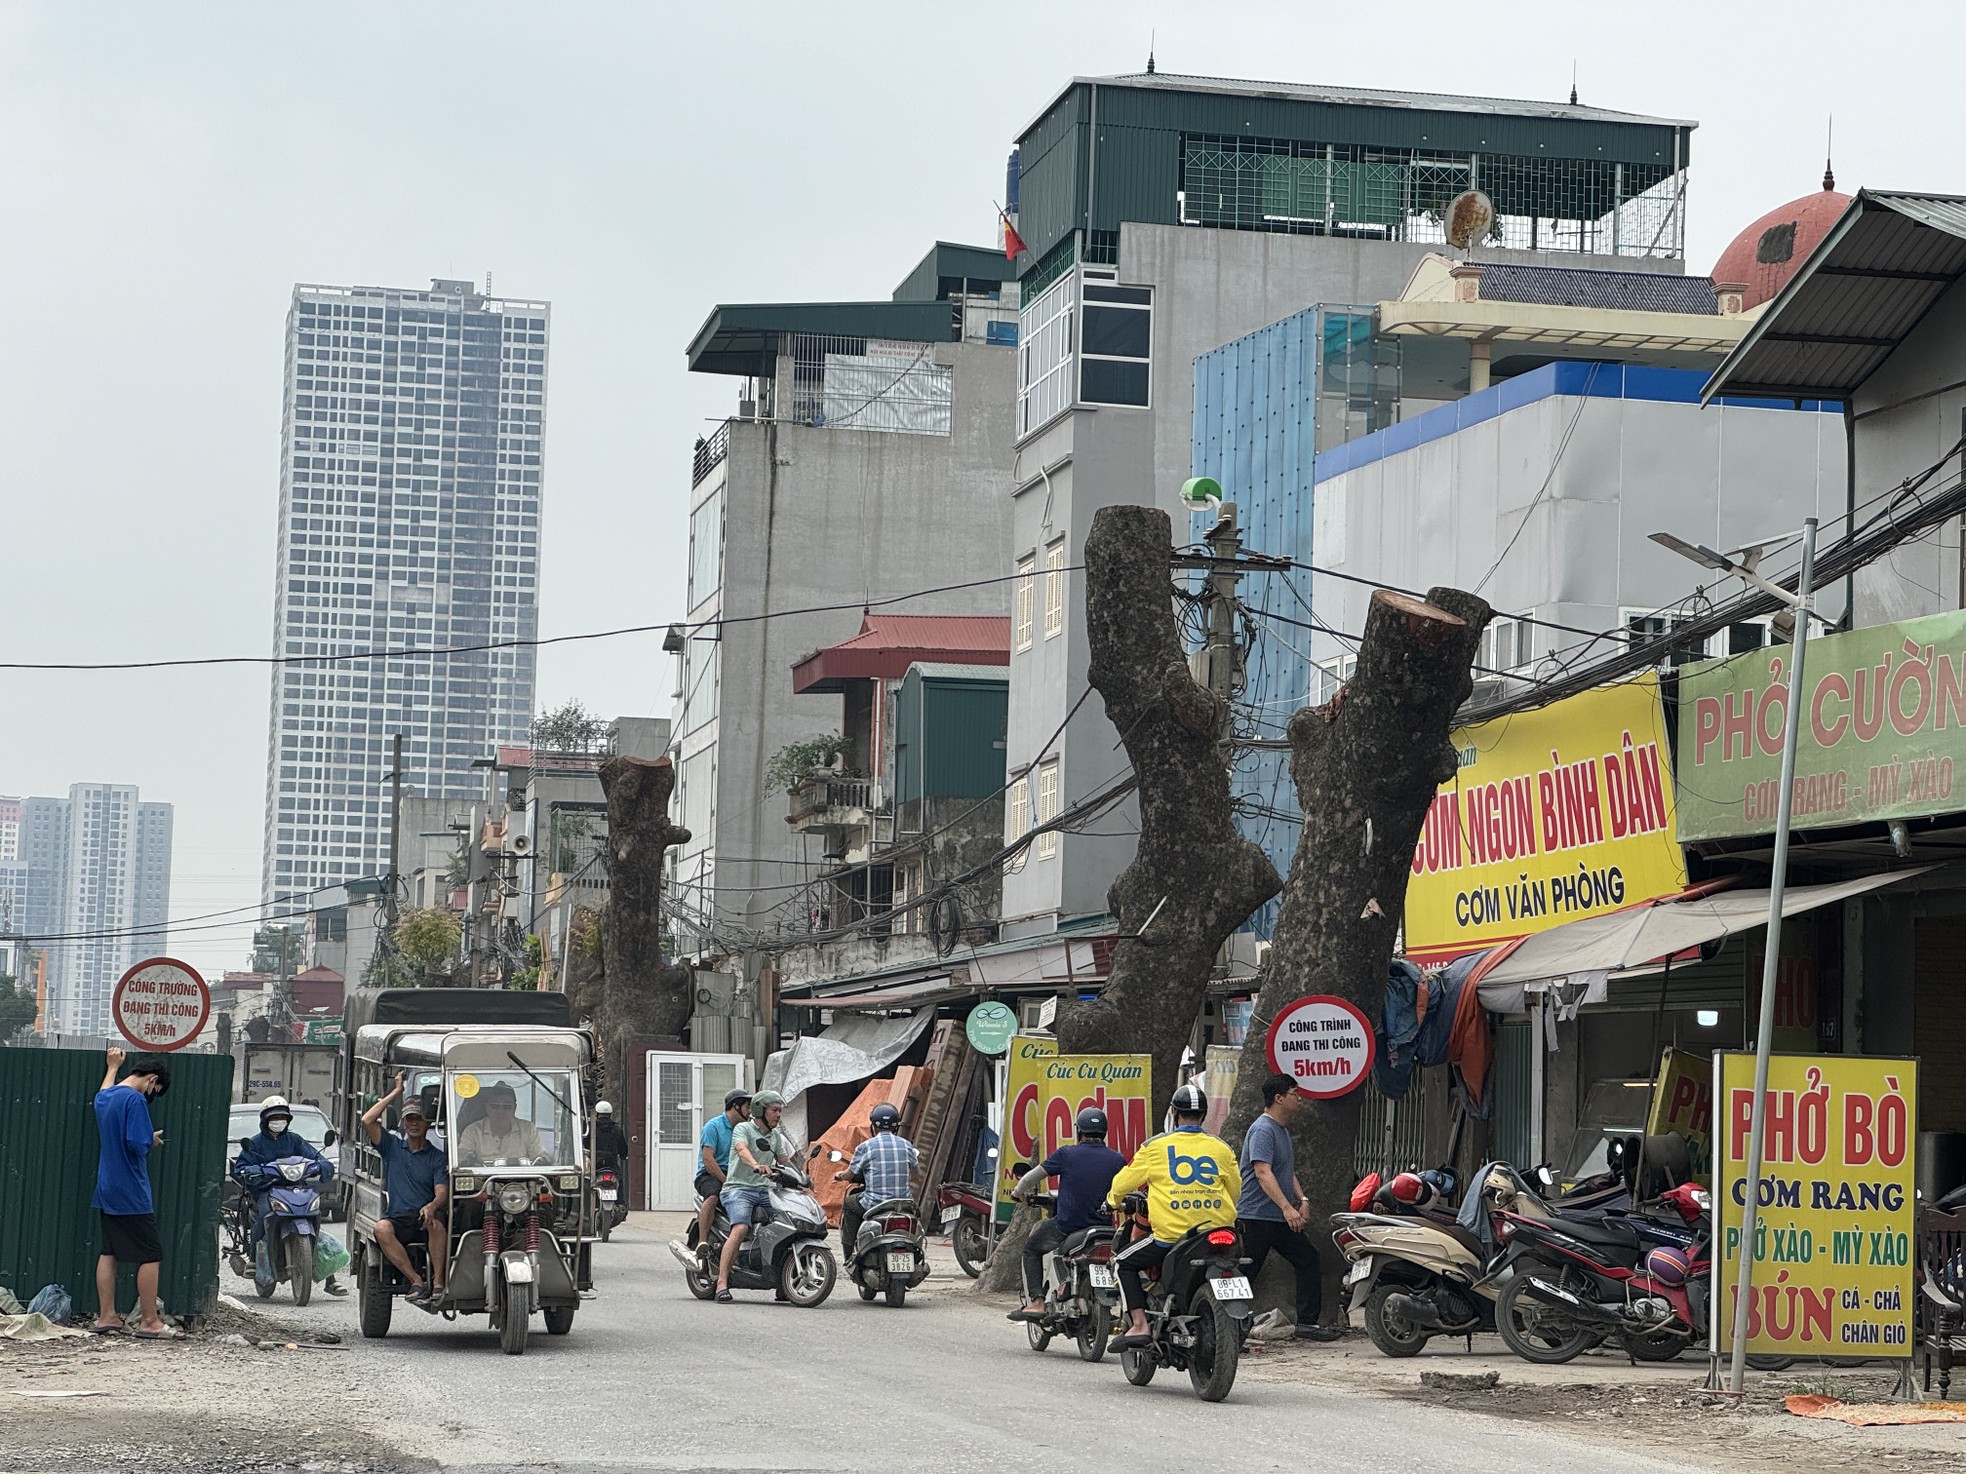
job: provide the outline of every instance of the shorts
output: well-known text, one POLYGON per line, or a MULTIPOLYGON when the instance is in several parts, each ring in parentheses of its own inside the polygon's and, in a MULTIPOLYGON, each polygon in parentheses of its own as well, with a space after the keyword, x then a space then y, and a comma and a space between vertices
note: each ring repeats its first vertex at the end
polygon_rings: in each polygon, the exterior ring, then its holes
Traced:
POLYGON ((722 1186, 722 1182, 706 1170, 698 1173, 694 1181, 694 1190, 699 1197, 707 1199, 719 1196, 722 1186))
POLYGON ((725 1187, 721 1193, 722 1206, 732 1225, 748 1225, 760 1220, 769 1204, 769 1189, 763 1185, 742 1187, 725 1187))
MULTIPOLYGON (((420 1209, 407 1212, 385 1215, 395 1230, 398 1240, 406 1246, 428 1243, 428 1231, 420 1209)), ((447 1212, 440 1207, 436 1215, 439 1219, 447 1222, 447 1212)))
POLYGON ((161 1262, 161 1243, 155 1214, 119 1215, 101 1212, 101 1256, 113 1258, 117 1263, 142 1265, 161 1262))

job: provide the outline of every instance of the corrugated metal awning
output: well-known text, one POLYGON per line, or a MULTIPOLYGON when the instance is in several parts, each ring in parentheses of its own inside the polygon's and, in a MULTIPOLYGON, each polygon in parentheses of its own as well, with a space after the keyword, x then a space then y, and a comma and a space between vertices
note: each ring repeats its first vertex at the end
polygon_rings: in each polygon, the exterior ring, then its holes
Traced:
POLYGON ((1943 294, 1966 273, 1966 198, 1862 190, 1705 386, 1703 401, 1719 395, 1788 398, 1848 399, 1896 349, 1943 294))

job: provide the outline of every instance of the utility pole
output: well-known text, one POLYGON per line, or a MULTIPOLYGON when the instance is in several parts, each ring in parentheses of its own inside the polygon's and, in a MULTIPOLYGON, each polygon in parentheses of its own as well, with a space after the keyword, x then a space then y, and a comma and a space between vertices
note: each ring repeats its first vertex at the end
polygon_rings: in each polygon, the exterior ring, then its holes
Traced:
POLYGON ((1172 566, 1204 573, 1205 627, 1204 644, 1194 657, 1195 681, 1221 699, 1225 737, 1230 709, 1244 685, 1244 653, 1237 636, 1238 590, 1241 578, 1250 570, 1289 570, 1292 560, 1244 552, 1236 502, 1222 500, 1220 484, 1212 478, 1196 477, 1183 484, 1182 502, 1197 510, 1215 509, 1217 521, 1204 537, 1208 552, 1203 555, 1176 553, 1172 566))
POLYGON ((401 882, 400 863, 400 840, 403 766, 403 735, 399 732, 392 737, 392 770, 388 775, 391 785, 389 864, 384 901, 385 916, 392 929, 399 917, 398 893, 401 882))

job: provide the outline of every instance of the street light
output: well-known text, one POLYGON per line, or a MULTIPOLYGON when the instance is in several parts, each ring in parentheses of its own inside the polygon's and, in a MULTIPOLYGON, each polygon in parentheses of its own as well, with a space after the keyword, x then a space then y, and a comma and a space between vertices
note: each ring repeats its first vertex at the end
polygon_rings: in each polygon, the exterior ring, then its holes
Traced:
MULTIPOLYGON (((1702 566, 1740 578, 1781 601, 1794 615, 1792 647, 1787 674, 1787 708, 1781 763, 1761 997, 1755 1044, 1755 1066, 1746 1180, 1728 1390, 1737 1395, 1744 1389, 1755 1238, 1764 1155, 1767 1087, 1782 913, 1791 825, 1793 787, 1802 703, 1802 680, 1811 601, 1811 585, 1818 523, 1813 516, 1804 522, 1800 571, 1794 594, 1761 576, 1756 570, 1762 547, 1749 550, 1740 561, 1665 533, 1652 533, 1652 540, 1702 566)), ((1717 1304, 1710 1312, 1710 1322, 1721 1310, 1717 1304)), ((1717 1223, 1723 1206, 1715 1205, 1717 1223)))

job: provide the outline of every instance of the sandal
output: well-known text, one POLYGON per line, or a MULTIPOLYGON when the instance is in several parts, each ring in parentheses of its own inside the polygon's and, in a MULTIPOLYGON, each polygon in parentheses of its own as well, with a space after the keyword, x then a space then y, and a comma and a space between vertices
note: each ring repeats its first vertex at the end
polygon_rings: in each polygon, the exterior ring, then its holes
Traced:
POLYGON ((725 1304, 733 1303, 734 1298, 729 1288, 720 1288, 715 1291, 714 1299, 716 1303, 725 1304))
POLYGON ((134 1339, 150 1341, 181 1341, 187 1339, 185 1333, 177 1327, 166 1326, 162 1329, 154 1331, 139 1329, 131 1333, 134 1339))

